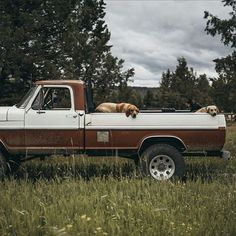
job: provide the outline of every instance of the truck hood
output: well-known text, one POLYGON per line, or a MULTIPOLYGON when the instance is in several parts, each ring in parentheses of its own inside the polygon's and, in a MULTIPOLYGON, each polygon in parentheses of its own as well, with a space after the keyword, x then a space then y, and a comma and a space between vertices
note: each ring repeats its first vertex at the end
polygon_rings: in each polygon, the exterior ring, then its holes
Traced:
POLYGON ((6 121, 7 119, 8 110, 12 107, 0 107, 0 121, 6 121))

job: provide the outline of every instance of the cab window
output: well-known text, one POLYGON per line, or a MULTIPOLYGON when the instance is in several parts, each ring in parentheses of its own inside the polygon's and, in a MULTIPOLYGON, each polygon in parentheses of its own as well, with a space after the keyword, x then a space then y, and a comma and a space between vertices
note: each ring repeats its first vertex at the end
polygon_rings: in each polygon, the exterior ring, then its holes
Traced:
POLYGON ((70 91, 68 88, 54 87, 56 88, 48 87, 43 87, 38 94, 34 102, 33 101, 32 109, 37 110, 67 110, 71 109, 71 96, 70 91))

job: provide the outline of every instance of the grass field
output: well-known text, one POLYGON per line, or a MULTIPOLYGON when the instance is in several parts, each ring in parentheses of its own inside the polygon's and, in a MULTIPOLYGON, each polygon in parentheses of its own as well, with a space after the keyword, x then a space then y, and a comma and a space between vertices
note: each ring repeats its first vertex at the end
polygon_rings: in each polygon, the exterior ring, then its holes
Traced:
POLYGON ((33 161, 24 164, 16 177, 0 182, 0 235, 20 235, 24 236, 29 235, 118 235, 199 235, 236 235, 236 125, 228 127, 226 149, 231 151, 233 158, 227 161, 216 158, 186 158, 187 170, 187 181, 175 181, 157 182, 148 178, 141 177, 136 171, 132 162, 118 158, 88 158, 84 157, 74 158, 50 158, 46 161, 33 161))

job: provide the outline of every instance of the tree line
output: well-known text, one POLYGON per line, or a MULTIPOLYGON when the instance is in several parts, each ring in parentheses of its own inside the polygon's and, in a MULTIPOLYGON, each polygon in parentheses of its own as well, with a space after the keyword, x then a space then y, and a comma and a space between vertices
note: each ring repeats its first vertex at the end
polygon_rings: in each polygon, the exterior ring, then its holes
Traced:
POLYGON ((11 105, 16 103, 36 80, 59 79, 81 79, 89 86, 94 86, 94 100, 98 103, 105 101, 121 102, 125 101, 134 103, 141 107, 151 108, 172 107, 179 109, 186 109, 185 103, 187 99, 194 99, 203 106, 212 103, 217 105, 226 112, 236 111, 236 53, 235 49, 236 43, 236 0, 222 0, 223 5, 231 8, 228 19, 220 19, 207 11, 203 14, 206 21, 206 33, 212 36, 220 35, 222 43, 232 48, 232 54, 226 57, 215 59, 215 68, 218 74, 217 78, 208 78, 205 74, 197 76, 193 68, 188 67, 186 59, 182 57, 177 58, 177 65, 174 71, 167 70, 163 72, 159 89, 155 92, 148 90, 144 96, 128 85, 134 75, 134 68, 124 69, 124 60, 113 56, 111 52, 112 45, 109 44, 111 34, 104 19, 106 5, 103 0, 7 0, 0 0, 0 105, 11 105))
POLYGON ((193 68, 188 67, 186 59, 182 57, 178 58, 177 66, 174 72, 169 70, 163 72, 158 92, 154 93, 150 90, 145 95, 143 102, 146 107, 172 107, 178 109, 186 109, 186 101, 190 99, 197 101, 200 105, 205 106, 211 104, 216 104, 219 108, 225 112, 236 112, 236 49, 236 0, 222 0, 223 5, 229 7, 232 9, 229 13, 229 17, 226 19, 221 19, 206 11, 204 13, 204 17, 206 20, 206 27, 205 29, 206 33, 214 37, 216 35, 220 35, 222 44, 232 47, 232 54, 225 57, 214 59, 216 72, 219 74, 216 78, 209 78, 204 74, 197 76, 193 68))
POLYGON ((110 33, 104 19, 105 15, 105 4, 103 0, 25 0, 0 0, 0 46, 0 84, 1 88, 0 99, 1 104, 15 103, 36 80, 73 79, 79 79, 94 85, 95 91, 95 98, 100 101, 114 97, 113 89, 118 87, 120 92, 116 94, 118 98, 122 96, 122 92, 127 86, 127 82, 134 76, 134 69, 123 70, 124 60, 114 57, 111 52, 110 37, 110 33))

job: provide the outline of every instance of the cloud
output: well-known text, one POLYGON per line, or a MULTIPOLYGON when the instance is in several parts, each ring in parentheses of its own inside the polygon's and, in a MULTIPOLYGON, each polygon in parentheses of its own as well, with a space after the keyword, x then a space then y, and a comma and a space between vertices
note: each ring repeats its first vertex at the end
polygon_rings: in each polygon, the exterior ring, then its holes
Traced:
POLYGON ((205 73, 210 76, 216 75, 212 60, 229 54, 230 50, 221 43, 219 37, 211 38, 204 30, 207 21, 203 19, 205 9, 221 18, 227 17, 228 9, 224 7, 220 1, 122 1, 115 0, 111 1, 106 1, 107 7, 106 22, 111 33, 111 43, 113 46, 112 50, 114 55, 125 60, 125 67, 134 67, 136 72, 133 85, 158 86, 162 73, 168 69, 174 70, 176 66, 178 57, 184 56, 187 60, 189 67, 193 67, 198 74, 205 73))

